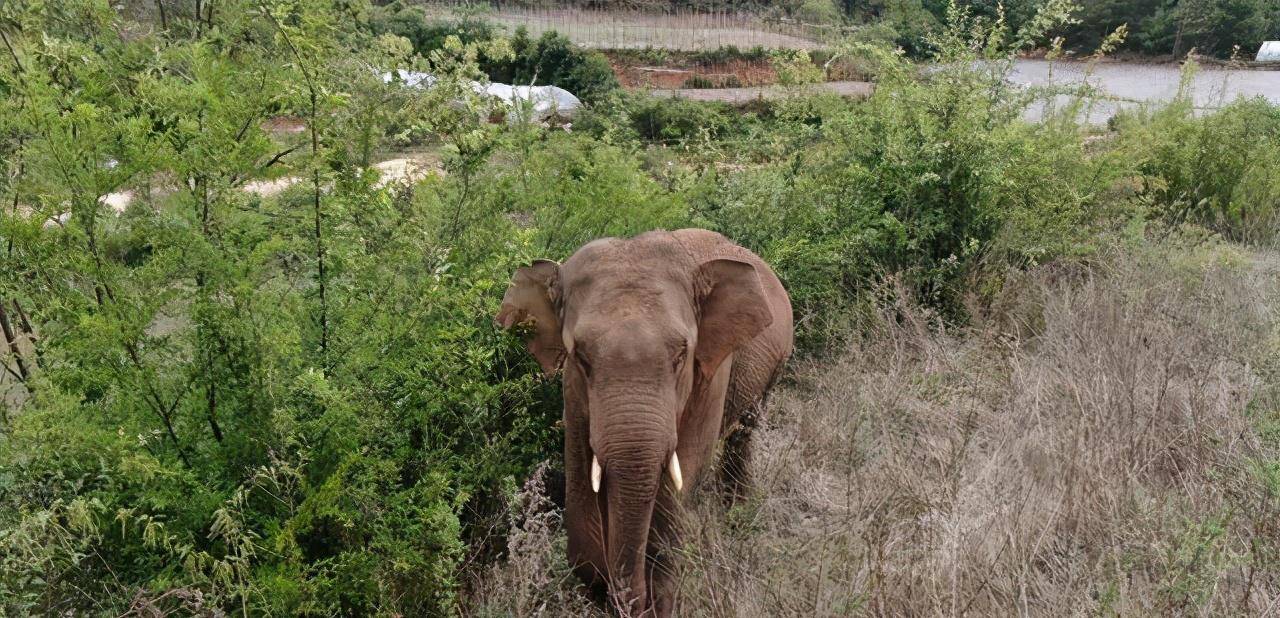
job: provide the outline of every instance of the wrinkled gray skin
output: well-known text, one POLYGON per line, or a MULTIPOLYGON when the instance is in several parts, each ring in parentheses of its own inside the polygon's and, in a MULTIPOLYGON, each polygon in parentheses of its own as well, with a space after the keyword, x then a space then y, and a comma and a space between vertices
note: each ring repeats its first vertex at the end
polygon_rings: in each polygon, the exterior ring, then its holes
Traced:
POLYGON ((606 582, 612 604, 622 615, 671 615, 674 590, 667 559, 659 549, 675 544, 674 507, 678 497, 668 470, 673 451, 677 453, 684 483, 682 496, 694 489, 723 439, 725 447, 718 471, 735 495, 744 484, 750 430, 768 392, 793 348, 793 325, 789 298, 777 277, 759 257, 711 231, 689 229, 651 232, 629 239, 604 238, 583 246, 562 265, 542 260, 516 271, 496 320, 502 328, 531 323, 526 345, 549 376, 563 368, 567 532, 569 559, 588 582, 606 582), (592 491, 590 475, 593 454, 604 470, 599 494, 592 491))

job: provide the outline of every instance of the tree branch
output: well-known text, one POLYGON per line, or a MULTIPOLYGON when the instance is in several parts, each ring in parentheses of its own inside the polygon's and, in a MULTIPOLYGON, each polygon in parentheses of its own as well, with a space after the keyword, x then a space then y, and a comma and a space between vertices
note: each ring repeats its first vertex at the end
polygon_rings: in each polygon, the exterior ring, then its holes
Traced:
POLYGON ((17 342, 16 336, 4 305, 4 301, 0 299, 0 330, 3 334, 8 348, 15 360, 19 375, 19 379, 26 385, 29 381, 31 376, 17 342))
POLYGON ((312 162, 314 236, 319 300, 320 345, 321 358, 328 358, 328 318, 326 268, 325 262, 326 252, 323 240, 323 213, 321 201, 320 171, 318 165, 319 143, 317 122, 318 114, 318 91, 305 61, 286 30, 281 25, 264 1, 260 0, 259 5, 280 35, 296 60, 300 71, 303 75, 309 94, 310 112, 308 126, 310 130, 312 162))
POLYGON ((0 39, 2 39, 12 58, 19 71, 25 73, 25 68, 5 32, 0 28, 0 39))

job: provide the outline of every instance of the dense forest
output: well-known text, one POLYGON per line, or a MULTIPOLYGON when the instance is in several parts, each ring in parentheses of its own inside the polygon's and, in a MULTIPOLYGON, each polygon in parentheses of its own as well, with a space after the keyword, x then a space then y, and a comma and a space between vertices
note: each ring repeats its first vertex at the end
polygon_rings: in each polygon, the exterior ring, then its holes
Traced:
MULTIPOLYGON (((928 72, 895 50, 850 38, 831 52, 863 60, 878 84, 865 101, 804 94, 735 108, 622 91, 599 57, 556 37, 406 28, 387 9, 356 0, 159 2, 153 11, 123 10, 95 0, 0 4, 0 152, 0 316, 4 336, 0 457, 0 613, 7 615, 537 615, 567 587, 562 564, 537 564, 523 574, 538 602, 492 586, 518 548, 512 532, 540 529, 555 548, 555 523, 525 516, 527 479, 553 479, 561 432, 558 383, 544 379, 517 339, 491 324, 513 268, 539 257, 562 259, 591 238, 689 226, 716 229, 764 257, 780 274, 795 305, 800 363, 817 363, 867 338, 870 324, 919 325, 920 333, 988 327, 1027 272, 1059 282, 1121 250, 1161 256, 1154 246, 1272 248, 1280 206, 1280 108, 1257 98, 1198 113, 1186 92, 1160 109, 1124 112, 1102 127, 1079 122, 1088 93, 1025 91, 1007 84, 1008 59, 1062 32, 1083 49, 1133 16, 1128 38, 1105 40, 1104 50, 1227 52, 1277 24, 1276 7, 1260 0, 1088 3, 1073 26, 1068 5, 1051 0, 1036 13, 1012 3, 1007 24, 991 18, 994 8, 924 7, 936 22, 920 50, 938 65, 928 72), (576 87, 589 105, 570 125, 529 122, 475 91, 470 81, 502 77, 576 87), (419 181, 384 183, 373 163, 405 151, 429 153, 440 165, 419 181), (398 69, 428 71, 438 78, 431 88, 412 89, 381 75, 398 69), (1035 124, 1022 119, 1027 104, 1067 94, 1035 124), (286 178, 292 182, 275 194, 249 189, 286 178), (126 191, 133 199, 117 213, 106 198, 126 191)), ((1257 458, 1203 470, 1225 488, 1206 499, 1217 510, 1187 526, 1211 550, 1253 529, 1236 578, 1199 566, 1200 544, 1124 558, 1159 580, 1170 612, 1232 608, 1272 582, 1280 554, 1274 527, 1280 508, 1275 405, 1258 398, 1251 422, 1203 441, 1249 439, 1257 458)), ((895 594, 887 571, 848 594, 907 612, 912 594, 895 594)), ((1171 470, 1202 470, 1181 458, 1167 467, 1136 463, 1135 487, 1171 470)), ((1272 336, 1262 326, 1225 353, 1254 368, 1252 343, 1272 336)), ((845 15, 889 15, 900 9, 885 4, 840 3, 845 15)), ((1178 325, 1188 302, 1143 308, 1178 325)), ((1063 324, 1047 313, 1017 323, 1029 333, 1063 324)), ((950 385, 926 376, 910 384, 924 394, 949 392, 950 385)), ((1126 593, 1099 583, 1090 602, 1100 607, 1126 593)), ((927 504, 897 500, 908 520, 923 520, 927 504)), ((1003 337, 982 350, 991 356, 1016 346, 1003 337)), ((1054 535, 1066 546, 1090 519, 1054 535)), ((1175 441, 1197 420, 1156 435, 1175 441)), ((750 534, 752 518, 738 513, 734 530, 750 534)), ((881 360, 907 354, 907 346, 886 346, 881 360)), ((1161 286, 1198 278, 1175 270, 1161 286)))
MULTIPOLYGON (((1226 58, 1236 54, 1251 59, 1262 41, 1280 37, 1280 4, 1266 0, 1082 0, 1069 22, 1050 31, 1049 36, 1063 36, 1071 49, 1088 52, 1098 47, 1107 36, 1123 25, 1129 34, 1120 47, 1124 51, 1145 55, 1181 57, 1193 49, 1201 54, 1226 58)), ((1015 29, 1032 19, 1043 4, 1043 0, 1012 0, 1008 2, 977 0, 967 4, 977 13, 995 17, 1002 14, 1015 29)), ((843 3, 844 13, 851 16, 877 16, 912 15, 911 0, 895 0, 864 2, 854 0, 843 3)), ((944 19, 947 3, 936 0, 918 0, 931 16, 939 20, 944 19)))

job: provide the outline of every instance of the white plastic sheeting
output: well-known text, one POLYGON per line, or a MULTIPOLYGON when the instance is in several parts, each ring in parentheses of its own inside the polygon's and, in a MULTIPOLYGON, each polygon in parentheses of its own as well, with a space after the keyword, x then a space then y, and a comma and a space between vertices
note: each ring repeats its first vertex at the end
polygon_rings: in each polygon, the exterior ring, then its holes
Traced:
POLYGON ((1280 62, 1280 41, 1267 41, 1262 44, 1255 61, 1264 62, 1280 62))
MULTIPOLYGON (((515 86, 491 82, 485 89, 488 94, 497 97, 513 108, 520 109, 525 105, 529 106, 533 120, 543 120, 554 115, 568 117, 574 115, 581 106, 580 100, 570 92, 555 86, 515 86)), ((508 121, 514 121, 519 114, 508 115, 508 121)))
POLYGON ((401 82, 410 87, 430 87, 437 81, 435 76, 427 73, 402 70, 397 70, 395 76, 390 73, 383 73, 382 77, 384 83, 390 83, 394 77, 398 77, 401 82))
MULTIPOLYGON (((503 101, 509 108, 519 111, 528 108, 532 120, 541 121, 553 116, 572 117, 581 107, 581 102, 574 94, 555 86, 515 86, 506 84, 471 82, 472 87, 475 92, 492 96, 503 101)), ((391 73, 382 73, 383 81, 388 83, 397 78, 408 87, 429 88, 437 81, 434 75, 421 72, 398 70, 395 75, 391 73)), ((514 113, 506 115, 509 123, 518 122, 523 114, 514 113)))

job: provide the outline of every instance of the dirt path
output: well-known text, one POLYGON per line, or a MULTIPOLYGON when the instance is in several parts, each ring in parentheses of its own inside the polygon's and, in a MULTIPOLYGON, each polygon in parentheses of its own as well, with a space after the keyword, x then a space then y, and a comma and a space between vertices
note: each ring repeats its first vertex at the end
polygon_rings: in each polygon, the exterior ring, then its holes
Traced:
MULTIPOLYGON (((408 157, 398 157, 375 163, 372 167, 379 171, 380 178, 376 186, 384 186, 392 184, 410 184, 418 181, 433 173, 444 174, 438 157, 425 154, 416 154, 408 157)), ((299 177, 287 176, 281 178, 248 182, 242 187, 243 191, 265 197, 276 195, 299 181, 299 177)), ((104 196, 100 201, 117 214, 122 214, 135 197, 134 191, 122 191, 104 196)))
POLYGON ((874 91, 874 84, 869 82, 837 81, 800 87, 770 86, 712 89, 660 89, 651 91, 655 96, 676 97, 705 102, 716 101, 734 104, 742 104, 758 99, 778 99, 789 95, 806 92, 815 93, 828 93, 859 98, 868 96, 874 91))

